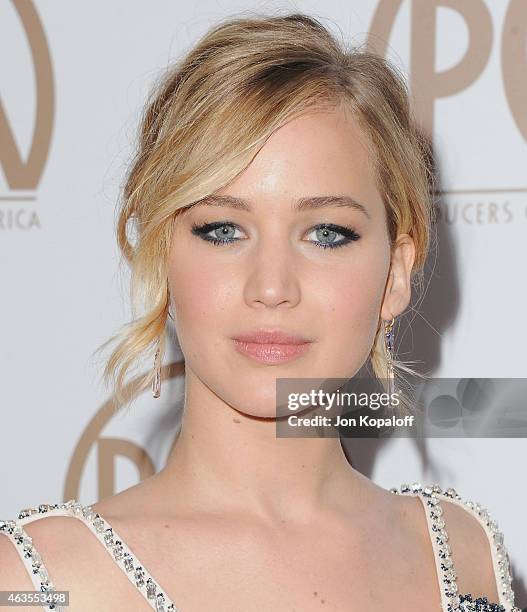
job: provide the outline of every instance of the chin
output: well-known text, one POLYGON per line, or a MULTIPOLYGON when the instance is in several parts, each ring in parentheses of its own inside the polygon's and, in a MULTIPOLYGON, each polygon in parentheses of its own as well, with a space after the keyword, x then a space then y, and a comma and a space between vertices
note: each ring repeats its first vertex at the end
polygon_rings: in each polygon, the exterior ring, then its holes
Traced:
POLYGON ((276 397, 273 387, 273 392, 271 397, 255 398, 254 395, 244 398, 236 398, 236 401, 230 405, 242 414, 250 417, 271 418, 276 418, 277 414, 276 407, 276 397))

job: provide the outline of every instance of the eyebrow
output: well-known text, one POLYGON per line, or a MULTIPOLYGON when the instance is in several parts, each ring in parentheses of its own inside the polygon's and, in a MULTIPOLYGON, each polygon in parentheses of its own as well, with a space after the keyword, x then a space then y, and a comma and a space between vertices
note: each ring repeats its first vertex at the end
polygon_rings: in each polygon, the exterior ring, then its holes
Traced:
MULTIPOLYGON (((294 211, 316 210, 329 207, 342 207, 354 209, 363 213, 366 217, 371 218, 366 206, 365 206, 352 197, 347 195, 330 195, 326 196, 315 196, 298 198, 293 207, 294 211)), ((213 194, 196 202, 191 207, 202 205, 210 205, 222 207, 229 207, 250 212, 252 209, 250 201, 238 197, 227 195, 219 195, 213 194)))

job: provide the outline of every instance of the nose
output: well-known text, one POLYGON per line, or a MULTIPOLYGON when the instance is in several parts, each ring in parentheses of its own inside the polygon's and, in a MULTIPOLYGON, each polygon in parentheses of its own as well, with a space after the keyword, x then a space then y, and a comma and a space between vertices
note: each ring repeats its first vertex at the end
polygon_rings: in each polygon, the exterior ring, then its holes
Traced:
POLYGON ((301 292, 297 268, 298 263, 295 259, 291 246, 286 239, 279 243, 275 237, 274 241, 262 241, 252 254, 244 290, 244 297, 247 304, 253 308, 275 308, 279 306, 289 308, 296 306, 301 299, 301 292))

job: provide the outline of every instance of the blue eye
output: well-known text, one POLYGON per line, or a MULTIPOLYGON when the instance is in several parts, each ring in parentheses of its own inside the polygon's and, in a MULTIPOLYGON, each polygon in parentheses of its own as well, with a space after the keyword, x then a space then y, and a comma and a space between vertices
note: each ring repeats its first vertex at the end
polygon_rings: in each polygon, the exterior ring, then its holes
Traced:
POLYGON ((239 228, 230 222, 213 222, 201 225, 193 224, 191 230, 193 234, 198 236, 204 240, 219 245, 231 243, 239 240, 239 238, 234 237, 233 233, 239 228))
POLYGON ((322 248, 337 248, 350 243, 350 242, 359 240, 360 236, 352 228, 331 224, 320 224, 311 229, 311 233, 315 232, 318 240, 314 242, 315 246, 322 248), (337 234, 343 237, 341 240, 336 240, 337 234))
MULTIPOLYGON (((324 223, 313 227, 310 231, 310 233, 316 232, 317 240, 312 243, 319 248, 337 248, 343 246, 360 239, 360 235, 351 228, 334 224, 324 223), (341 239, 335 240, 340 235, 341 239)), ((218 221, 200 225, 196 224, 192 225, 192 233, 206 241, 211 242, 216 245, 224 245, 239 241, 241 239, 233 234, 240 229, 235 224, 225 221, 218 221)))

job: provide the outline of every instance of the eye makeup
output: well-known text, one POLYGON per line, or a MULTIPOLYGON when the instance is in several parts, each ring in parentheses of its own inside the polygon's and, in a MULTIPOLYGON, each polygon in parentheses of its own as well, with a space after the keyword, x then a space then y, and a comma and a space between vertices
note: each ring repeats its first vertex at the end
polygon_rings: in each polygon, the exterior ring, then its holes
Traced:
MULTIPOLYGON (((345 226, 329 223, 324 223, 313 226, 308 233, 316 232, 319 240, 309 241, 319 248, 330 249, 338 248, 359 240, 360 236, 353 228, 345 226), (341 239, 335 241, 336 235, 341 235, 341 239)), ((232 235, 236 230, 240 230, 239 226, 229 221, 218 221, 202 224, 192 223, 191 231, 193 235, 197 236, 205 241, 221 246, 238 242, 243 239, 232 235), (221 230, 220 234, 215 233, 219 230, 221 230)))

